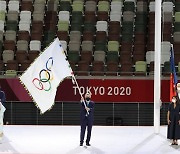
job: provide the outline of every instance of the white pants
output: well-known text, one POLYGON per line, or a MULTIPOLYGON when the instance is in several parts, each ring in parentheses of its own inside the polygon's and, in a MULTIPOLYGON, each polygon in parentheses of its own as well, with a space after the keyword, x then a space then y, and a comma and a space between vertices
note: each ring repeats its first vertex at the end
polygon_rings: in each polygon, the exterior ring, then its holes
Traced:
POLYGON ((3 122, 4 114, 5 110, 6 110, 4 106, 0 103, 0 141, 2 139, 3 135, 3 122))

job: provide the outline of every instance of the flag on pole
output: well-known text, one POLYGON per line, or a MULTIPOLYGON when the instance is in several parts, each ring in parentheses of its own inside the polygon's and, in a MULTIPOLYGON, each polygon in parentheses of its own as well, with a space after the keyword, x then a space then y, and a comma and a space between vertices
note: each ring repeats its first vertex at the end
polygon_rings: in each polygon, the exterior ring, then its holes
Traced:
POLYGON ((33 100, 42 113, 46 112, 48 110, 53 106, 55 99, 57 88, 59 85, 65 78, 73 76, 73 73, 69 63, 66 59, 66 56, 60 42, 58 38, 56 38, 52 44, 47 48, 45 50, 32 64, 22 75, 20 78, 20 80, 24 85, 26 89, 27 89, 33 100))
POLYGON ((176 72, 174 60, 174 54, 173 45, 171 45, 170 61, 171 67, 170 82, 170 103, 171 101, 173 96, 176 96, 176 86, 178 82, 176 72))

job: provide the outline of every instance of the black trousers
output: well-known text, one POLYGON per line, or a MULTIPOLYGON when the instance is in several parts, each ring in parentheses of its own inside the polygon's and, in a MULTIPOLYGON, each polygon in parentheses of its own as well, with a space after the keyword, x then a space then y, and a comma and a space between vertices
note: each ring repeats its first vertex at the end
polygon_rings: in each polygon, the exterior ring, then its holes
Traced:
POLYGON ((80 139, 80 143, 83 143, 84 142, 84 138, 86 129, 87 127, 87 136, 86 143, 89 143, 90 141, 91 136, 92 124, 92 120, 91 120, 87 117, 85 117, 81 122, 81 126, 80 139))

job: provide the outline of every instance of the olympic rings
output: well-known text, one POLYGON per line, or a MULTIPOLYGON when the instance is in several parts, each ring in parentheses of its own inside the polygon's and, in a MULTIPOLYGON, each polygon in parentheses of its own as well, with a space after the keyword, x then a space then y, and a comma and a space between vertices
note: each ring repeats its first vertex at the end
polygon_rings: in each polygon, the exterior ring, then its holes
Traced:
POLYGON ((39 74, 39 78, 34 78, 32 81, 32 82, 37 89, 40 90, 49 91, 51 88, 51 82, 49 82, 53 80, 53 75, 51 71, 53 64, 53 57, 51 57, 47 60, 46 65, 46 69, 44 69, 40 70, 39 74))

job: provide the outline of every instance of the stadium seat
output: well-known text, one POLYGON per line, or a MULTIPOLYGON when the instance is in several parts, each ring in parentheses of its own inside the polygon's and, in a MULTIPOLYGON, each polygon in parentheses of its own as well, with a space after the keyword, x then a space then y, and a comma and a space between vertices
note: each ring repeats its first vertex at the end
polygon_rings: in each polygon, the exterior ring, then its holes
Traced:
POLYGON ((130 11, 134 12, 135 10, 135 6, 134 2, 130 1, 124 1, 124 5, 123 10, 126 11, 130 11))
MULTIPOLYGON (((30 62, 33 62, 38 56, 39 55, 39 51, 34 51, 36 50, 31 51, 31 49, 28 54, 28 58, 30 62)), ((22 62, 21 61, 21 63, 22 63, 22 62)))
POLYGON ((155 1, 151 1, 149 4, 149 11, 151 12, 155 12, 155 1))
POLYGON ((95 51, 94 54, 94 61, 100 61, 104 63, 105 61, 105 57, 106 55, 104 51, 97 50, 99 51, 95 51))
POLYGON ((0 14, 0 20, 5 21, 5 15, 6 17, 5 13, 6 15, 5 11, 2 11, 1 9, 0 14))
POLYGON ((5 40, 11 40, 15 42, 16 42, 16 31, 11 30, 7 30, 4 34, 5 38, 5 40))
POLYGON ((163 12, 171 12, 172 14, 173 10, 173 3, 169 1, 170 2, 166 1, 168 2, 164 1, 162 4, 162 6, 163 10, 162 8, 163 12))
POLYGON ((137 76, 146 76, 147 74, 147 65, 145 61, 136 61, 135 66, 135 73, 133 73, 137 76))
POLYGON ((104 63, 101 61, 95 61, 92 63, 92 67, 91 74, 93 76, 104 76, 104 63))
POLYGON ((26 60, 22 62, 21 61, 20 69, 19 67, 20 73, 22 73, 30 66, 31 62, 30 60, 26 60))
POLYGON ((147 12, 147 1, 137 1, 137 12, 147 12))
POLYGON ((83 33, 82 40, 85 41, 90 41, 94 42, 94 33, 90 31, 84 31, 83 33))
POLYGON ((17 11, 8 11, 7 16, 7 20, 8 20, 16 21, 17 23, 18 19, 19 16, 17 11))
POLYGON ((111 4, 111 12, 117 11, 118 12, 122 12, 122 8, 123 4, 121 1, 112 1, 111 4))
POLYGON ((58 36, 59 40, 63 40, 67 42, 69 42, 69 36, 67 35, 69 35, 67 31, 57 31, 57 38, 58 36))
MULTIPOLYGON (((86 11, 84 17, 84 23, 94 23, 95 25, 96 21, 97 21, 95 12, 90 11, 86 11)), ((87 0, 87 2, 88 2, 88 1, 87 0)))
POLYGON ((29 47, 31 51, 32 50, 41 51, 41 42, 38 40, 31 40, 30 43, 29 47))
POLYGON ((68 21, 69 23, 70 19, 70 15, 69 11, 60 11, 58 17, 59 15, 59 21, 68 21))
POLYGON ((180 31, 176 32, 174 32, 173 37, 174 42, 180 42, 180 31))
POLYGON ((115 11, 111 11, 110 14, 110 21, 119 21, 120 23, 122 14, 123 13, 115 11))
POLYGON ((68 51, 68 61, 72 62, 76 64, 79 62, 80 58, 79 53, 75 51, 68 51))
POLYGON ((4 40, 3 44, 4 42, 4 50, 11 50, 15 52, 16 48, 16 43, 14 41, 10 40, 11 41, 7 40, 4 40))
POLYGON ((24 20, 20 20, 19 25, 19 31, 28 31, 30 34, 30 22, 27 20, 28 21, 24 20))
POLYGON ((83 34, 85 32, 89 32, 94 34, 95 32, 95 25, 92 23, 84 23, 84 27, 83 34))
POLYGON ((34 12, 39 12, 43 13, 45 9, 45 4, 46 6, 45 0, 44 2, 42 1, 34 1, 34 12))
POLYGON ((82 51, 91 51, 92 53, 93 49, 93 42, 91 41, 82 41, 82 46, 81 44, 82 48, 82 51))
POLYGON ((66 1, 60 1, 60 5, 59 10, 62 11, 67 11, 71 12, 72 10, 72 8, 70 2, 66 1))
POLYGON ((97 21, 108 21, 109 17, 109 16, 108 12, 102 11, 98 12, 97 13, 97 21))
POLYGON ((78 11, 83 12, 84 5, 84 1, 76 0, 77 1, 73 1, 72 8, 73 11, 78 11))
POLYGON ((106 59, 107 57, 107 62, 114 62, 119 63, 119 56, 117 51, 111 51, 107 52, 107 56, 106 59))
POLYGON ((39 21, 44 22, 44 12, 34 11, 33 14, 33 21, 39 21))
POLYGON ((173 16, 171 12, 164 12, 163 15, 163 21, 164 23, 168 22, 172 23, 173 21, 173 16))
POLYGON ((17 49, 16 53, 15 58, 16 56, 16 61, 19 63, 21 63, 26 60, 27 60, 28 56, 27 51, 21 50, 18 51, 17 49))
POLYGON ((97 31, 96 34, 96 39, 95 37, 96 41, 102 42, 106 42, 107 40, 107 35, 105 31, 97 31))
POLYGON ((4 21, 0 20, 0 31, 3 31, 4 33, 4 21))
POLYGON ((96 8, 97 6, 96 1, 90 0, 91 1, 86 1, 85 4, 85 11, 87 11, 96 12, 96 8))
POLYGON ((17 50, 24 50, 28 52, 28 42, 25 40, 18 40, 17 43, 17 50))
POLYGON ((2 1, 4 0, 0 1, 0 11, 5 11, 6 13, 6 1, 2 1))
POLYGON ((163 76, 170 76, 171 70, 171 66, 169 61, 165 61, 167 62, 164 62, 164 68, 163 66, 162 72, 163 76))
POLYGON ((96 31, 105 31, 107 33, 108 30, 108 26, 107 21, 97 21, 96 26, 96 31))
POLYGON ((134 20, 135 13, 131 11, 124 11, 123 14, 123 21, 129 22, 133 22, 134 20))
POLYGON ((0 42, 2 43, 3 42, 4 32, 2 31, 0 31, 0 42))
POLYGON ((17 76, 17 71, 15 70, 6 70, 4 76, 5 74, 6 78, 13 78, 17 76))
POLYGON ((120 75, 123 76, 132 76, 133 74, 133 66, 131 62, 132 61, 123 61, 125 62, 121 63, 120 71, 120 75))
POLYGON ((98 11, 100 12, 101 11, 105 12, 109 12, 109 2, 107 1, 99 1, 98 4, 98 11))
POLYGON ((69 31, 69 22, 67 21, 59 21, 58 24, 58 31, 69 31))
POLYGON ((155 55, 154 51, 147 51, 146 54, 146 60, 147 64, 150 64, 150 62, 154 61, 154 57, 155 55))
POLYGON ((81 32, 79 31, 71 31, 70 34, 70 41, 77 41, 81 42, 81 32))
POLYGON ((118 53, 119 53, 119 42, 117 41, 109 41, 108 44, 108 52, 115 51, 118 53))
POLYGON ((88 62, 89 65, 91 63, 93 58, 92 53, 92 51, 83 51, 82 49, 81 54, 81 61, 85 61, 88 62))
POLYGON ((58 1, 50 0, 48 1, 47 2, 47 10, 50 11, 57 11, 58 9, 58 1))
POLYGON ((96 41, 95 44, 95 51, 102 51, 106 52, 107 51, 106 42, 98 41, 96 41))
POLYGON ((107 62, 106 72, 106 76, 117 76, 119 71, 118 63, 116 62, 111 61, 107 62))
POLYGON ((4 75, 4 63, 1 59, 0 62, 0 75, 4 75))
POLYGON ((31 32, 31 40, 37 40, 42 41, 42 34, 38 32, 31 32))
POLYGON ((2 54, 3 62, 6 63, 8 62, 6 61, 13 60, 14 60, 14 51, 12 50, 4 50, 2 54))
POLYGON ((80 50, 80 42, 78 41, 69 41, 69 51, 75 51, 79 52, 80 50))
POLYGON ((88 76, 89 74, 90 68, 89 67, 89 63, 86 61, 79 61, 78 64, 77 71, 77 75, 80 76, 88 76))

